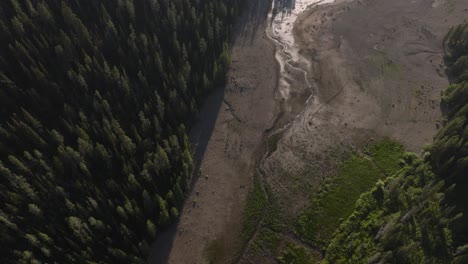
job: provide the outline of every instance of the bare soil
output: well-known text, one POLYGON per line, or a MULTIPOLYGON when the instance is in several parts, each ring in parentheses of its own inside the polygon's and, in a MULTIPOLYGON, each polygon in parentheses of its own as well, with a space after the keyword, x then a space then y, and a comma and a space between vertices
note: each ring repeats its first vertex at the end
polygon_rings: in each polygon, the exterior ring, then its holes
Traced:
MULTIPOLYGON (((235 28, 235 38, 232 45, 232 63, 226 88, 215 93, 201 113, 202 122, 205 115, 214 121, 194 131, 194 136, 202 138, 199 148, 200 175, 182 211, 179 223, 161 236, 155 244, 149 263, 201 264, 208 263, 208 246, 216 244, 216 263, 231 263, 233 254, 241 247, 239 238, 246 196, 252 183, 252 176, 258 159, 263 156, 260 166, 265 175, 263 184, 277 200, 287 227, 280 235, 283 239, 279 247, 285 246, 285 241, 301 243, 300 239, 294 236, 292 225, 297 216, 307 207, 311 195, 324 179, 334 176, 339 163, 351 153, 380 138, 388 137, 399 141, 409 150, 419 152, 424 144, 431 141, 443 119, 439 105, 440 93, 448 84, 443 58, 444 53, 443 38, 451 26, 461 23, 468 15, 468 0, 339 0, 335 3, 310 8, 296 20, 294 28, 295 42, 299 46, 302 59, 286 70, 290 97, 280 95, 278 79, 279 67, 274 54, 282 46, 270 39, 264 30, 268 27, 267 14, 272 1, 246 1, 246 9, 235 28), (275 150, 267 155, 257 152, 264 137, 281 134, 275 150), (308 85, 298 67, 308 72, 308 85)), ((254 247, 246 249, 239 263, 276 263, 275 255, 254 247)))
MULTIPOLYGON (((450 27, 462 22, 468 15, 468 2, 461 0, 431 1, 427 0, 368 0, 342 1, 312 8, 299 17, 294 28, 296 41, 301 47, 301 54, 312 62, 308 68, 310 81, 314 87, 313 99, 309 100, 279 141, 277 150, 265 160, 263 166, 269 170, 269 182, 285 200, 306 202, 310 192, 322 179, 332 174, 337 160, 368 142, 385 137, 400 141, 408 150, 419 152, 423 144, 431 142, 442 119, 441 110, 439 106, 440 93, 449 83, 445 73, 443 39, 450 27), (298 194, 302 194, 302 199, 298 199, 298 194)), ((295 202, 288 206, 293 211, 301 211, 302 202, 295 202)))
MULTIPOLYGON (((295 43, 300 46, 300 54, 311 63, 298 63, 297 66, 307 70, 310 83, 313 89, 312 98, 301 107, 302 111, 282 133, 282 138, 278 141, 276 150, 260 163, 266 175, 266 185, 279 202, 288 234, 294 233, 293 224, 298 215, 308 206, 311 195, 324 179, 335 176, 339 163, 347 156, 372 142, 382 138, 389 138, 399 141, 410 151, 420 152, 424 144, 431 142, 443 120, 439 104, 441 91, 448 86, 449 82, 445 72, 443 39, 451 27, 468 19, 468 1, 464 0, 339 0, 334 3, 312 7, 297 19, 294 27, 295 43)), ((242 263, 275 263, 275 257, 267 250, 252 247, 243 259, 242 263)))
POLYGON ((255 152, 266 130, 271 127, 279 110, 275 99, 277 76, 277 67, 274 56, 275 46, 264 36, 267 25, 267 14, 271 1, 246 1, 245 9, 236 25, 231 54, 232 62, 228 75, 227 87, 215 91, 207 100, 200 114, 201 120, 192 133, 192 138, 196 143, 195 162, 200 164, 199 177, 194 183, 192 190, 182 210, 179 223, 162 234, 153 246, 153 251, 149 259, 149 263, 200 264, 208 262, 210 246, 216 247, 216 263, 230 263, 233 253, 241 248, 239 237, 242 225, 242 215, 246 197, 253 181, 252 173, 255 163, 255 152))

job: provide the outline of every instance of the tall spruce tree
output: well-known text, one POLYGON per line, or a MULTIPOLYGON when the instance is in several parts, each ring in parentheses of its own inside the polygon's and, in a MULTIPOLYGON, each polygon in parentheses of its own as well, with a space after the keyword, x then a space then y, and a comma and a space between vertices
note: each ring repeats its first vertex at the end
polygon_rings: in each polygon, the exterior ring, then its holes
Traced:
POLYGON ((176 219, 189 185, 192 162, 187 134, 191 119, 204 94, 226 73, 228 56, 225 43, 240 0, 120 0, 116 1, 40 0, 5 0, 0 3, 0 134, 0 242, 3 248, 0 263, 142 263, 146 258, 148 246, 165 226, 176 219), (213 76, 216 65, 222 72, 213 76))

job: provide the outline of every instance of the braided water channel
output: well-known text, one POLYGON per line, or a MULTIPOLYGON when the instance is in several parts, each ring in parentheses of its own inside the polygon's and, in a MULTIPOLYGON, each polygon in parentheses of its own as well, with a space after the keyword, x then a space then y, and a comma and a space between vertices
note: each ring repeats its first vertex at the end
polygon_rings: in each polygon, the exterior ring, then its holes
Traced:
MULTIPOLYGON (((334 2, 336 0, 273 0, 272 5, 268 14, 268 25, 265 31, 266 36, 281 47, 275 53, 275 57, 280 67, 279 79, 277 89, 282 98, 287 99, 289 94, 290 86, 287 80, 287 73, 285 69, 286 64, 290 68, 302 73, 305 83, 310 91, 310 95, 306 102, 307 105, 311 98, 315 98, 315 92, 308 78, 308 71, 298 65, 309 63, 299 55, 298 49, 294 44, 294 40, 293 31, 294 23, 298 16, 308 8, 322 4, 334 2)), ((245 244, 235 263, 241 263, 245 254, 252 244, 260 230, 265 219, 267 205, 270 201, 266 189, 266 176, 262 165, 269 154, 265 152, 258 164, 257 173, 263 194, 265 198, 265 205, 262 210, 260 218, 253 233, 245 244)), ((273 122, 272 129, 268 129, 265 138, 283 131, 292 126, 292 121, 282 127, 275 129, 275 122, 273 122)))

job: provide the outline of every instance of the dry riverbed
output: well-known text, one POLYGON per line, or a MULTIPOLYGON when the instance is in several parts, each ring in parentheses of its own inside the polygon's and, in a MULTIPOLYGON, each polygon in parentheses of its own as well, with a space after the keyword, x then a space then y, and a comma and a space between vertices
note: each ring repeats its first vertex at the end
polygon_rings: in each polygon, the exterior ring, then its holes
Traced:
POLYGON ((242 247, 239 237, 242 225, 242 217, 246 196, 252 184, 252 173, 255 163, 254 154, 262 139, 265 131, 273 125, 278 108, 275 98, 277 77, 277 68, 274 57, 275 47, 265 35, 267 24, 267 15, 270 5, 269 1, 246 1, 246 7, 236 25, 232 48, 232 62, 228 75, 228 82, 225 88, 216 91, 208 99, 201 112, 201 124, 206 119, 213 119, 214 126, 210 128, 210 121, 206 122, 207 127, 198 125, 193 133, 195 144, 207 137, 207 146, 199 145, 203 150, 200 157, 194 157, 201 162, 199 179, 197 179, 181 213, 180 221, 170 230, 160 235, 149 260, 150 263, 198 264, 207 263, 215 257, 217 263, 231 263, 233 253, 242 247), (217 251, 215 256, 209 253, 213 248, 217 251))
MULTIPOLYGON (((297 18, 294 24, 294 44, 297 50, 296 66, 306 70, 312 96, 302 105, 300 113, 280 134, 270 138, 273 151, 260 164, 265 180, 264 186, 269 190, 269 201, 274 203, 274 211, 281 212, 275 215, 275 221, 266 220, 259 224, 258 232, 242 259, 242 263, 276 263, 276 258, 286 243, 304 244, 303 239, 297 234, 295 225, 300 214, 310 206, 310 199, 325 179, 333 178, 338 172, 339 164, 353 153, 359 152, 366 146, 385 138, 393 139, 403 144, 406 149, 419 153, 424 144, 431 142, 443 120, 439 105, 440 93, 449 83, 445 72, 443 39, 450 27, 463 22, 468 16, 468 2, 463 0, 391 0, 339 0, 334 3, 312 6, 297 18)), ((305 244, 310 254, 320 257, 324 249, 305 244)))
MULTIPOLYGON (((468 2, 460 0, 435 1, 421 0, 408 1, 404 0, 375 0, 357 1, 339 1, 335 3, 313 7, 299 17, 294 28, 296 44, 301 46, 299 52, 303 58, 310 60, 308 79, 314 88, 313 98, 306 103, 303 110, 279 140, 275 151, 265 161, 263 166, 269 170, 271 184, 274 188, 283 189, 294 181, 298 188, 281 192, 295 201, 306 201, 311 190, 302 186, 315 187, 320 180, 333 172, 335 162, 344 153, 353 151, 364 143, 386 137, 399 141, 409 150, 418 152, 424 144, 430 142, 441 122, 441 110, 439 106, 440 93, 448 84, 443 61, 443 38, 451 26, 462 22, 467 15, 468 2), (299 192, 303 197, 297 200, 299 192), (294 179, 287 175, 295 175, 294 179)), ((293 211, 301 210, 301 202, 287 206, 293 211)))
POLYGON ((271 1, 246 1, 246 8, 235 28, 236 33, 232 48, 232 63, 226 88, 215 92, 201 113, 213 120, 212 126, 200 127, 194 133, 195 137, 206 138, 206 145, 198 146, 203 149, 200 156, 200 175, 182 211, 179 223, 161 236, 150 259, 150 263, 200 264, 207 263, 232 263, 233 259, 241 263, 275 263, 279 251, 287 243, 302 245, 320 258, 321 250, 311 247, 295 234, 294 221, 308 207, 311 196, 324 180, 337 174, 338 164, 352 153, 361 151, 362 147, 383 138, 390 138, 401 142, 406 149, 418 152, 425 143, 430 142, 442 121, 439 103, 440 91, 448 85, 443 60, 443 38, 451 26, 461 23, 468 15, 468 2, 464 0, 343 0, 305 8, 299 0, 297 8, 306 11, 296 12, 297 19, 281 24, 271 11, 271 1), (241 238, 243 213, 247 195, 252 186, 254 175, 261 171, 260 184, 268 193, 268 203, 274 203, 279 214, 262 216, 254 234, 245 247, 241 238), (265 245, 265 234, 275 233, 281 239, 274 252, 265 245), (265 223, 274 218, 277 229, 273 230, 265 223))

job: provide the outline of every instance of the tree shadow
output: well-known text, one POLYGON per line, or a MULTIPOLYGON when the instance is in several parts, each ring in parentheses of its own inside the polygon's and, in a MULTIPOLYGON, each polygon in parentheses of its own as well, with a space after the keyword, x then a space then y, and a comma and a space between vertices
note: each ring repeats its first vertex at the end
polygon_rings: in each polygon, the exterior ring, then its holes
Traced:
MULTIPOLYGON (((219 112, 223 102, 225 87, 219 87, 212 91, 205 99, 202 107, 199 112, 198 119, 190 132, 190 140, 192 148, 194 167, 190 184, 190 190, 192 190, 199 176, 200 167, 215 125, 219 112)), ((155 242, 151 245, 148 263, 157 264, 167 263, 168 259, 177 230, 179 222, 177 222, 172 224, 159 234, 155 242)))
MULTIPOLYGON (((198 179, 201 164, 214 128, 218 114, 222 106, 225 92, 226 85, 214 90, 207 96, 199 113, 199 118, 190 132, 190 140, 192 145, 194 168, 190 185, 191 191, 198 179)), ((267 15, 271 6, 272 0, 267 1, 261 0, 253 0, 251 1, 245 1, 242 11, 235 24, 233 33, 231 37, 231 46, 240 39, 244 42, 250 38, 250 44, 254 40, 257 30, 264 30, 266 26, 266 21, 267 15)), ((168 263, 168 259, 173 245, 174 240, 177 235, 178 226, 180 222, 176 222, 167 227, 159 233, 155 242, 151 245, 147 263, 154 264, 159 264, 168 263)))
POLYGON ((234 28, 231 44, 235 43, 237 41, 241 41, 244 43, 249 39, 251 45, 255 38, 255 36, 258 30, 265 30, 268 25, 272 23, 275 16, 280 15, 283 17, 290 15, 295 8, 296 0, 270 0, 266 1, 257 0, 253 1, 246 1, 241 14, 234 28), (271 8, 273 8, 272 15, 269 22, 267 19, 271 8))
POLYGON ((273 0, 263 1, 265 0, 251 0, 245 2, 240 15, 237 19, 231 38, 231 45, 238 41, 242 41, 242 44, 249 40, 251 45, 255 38, 255 36, 258 30, 265 30, 267 23, 267 17, 273 0))

